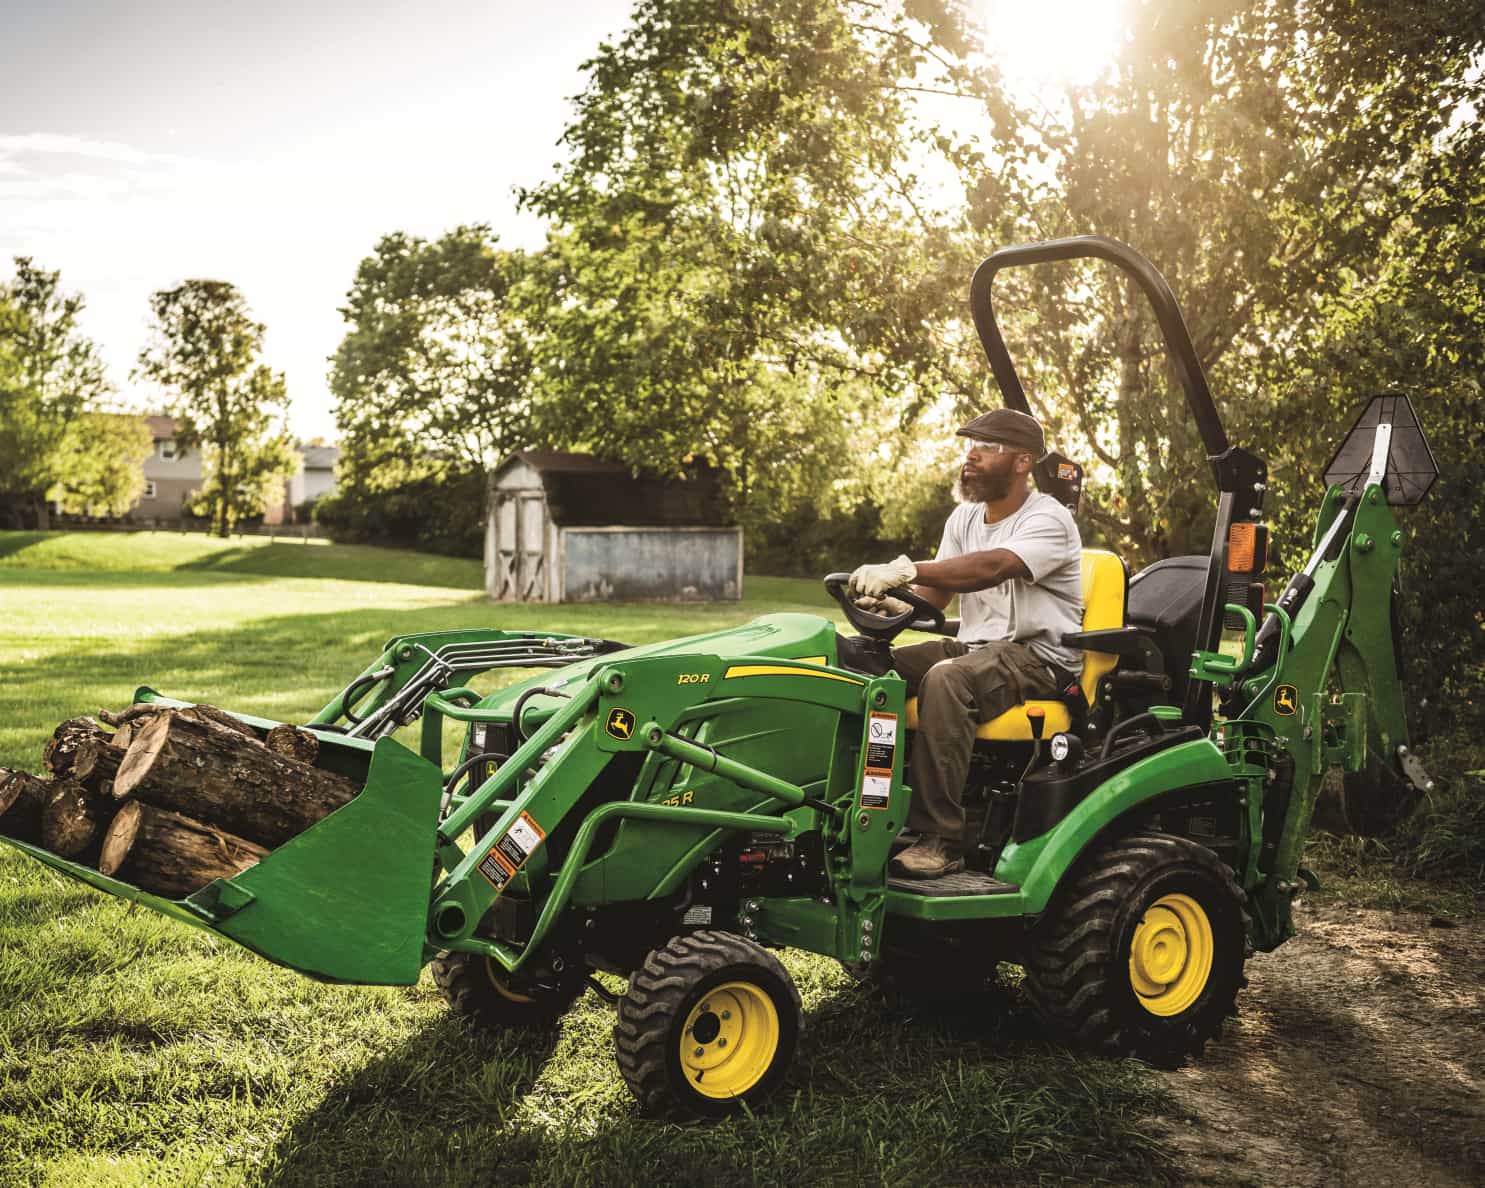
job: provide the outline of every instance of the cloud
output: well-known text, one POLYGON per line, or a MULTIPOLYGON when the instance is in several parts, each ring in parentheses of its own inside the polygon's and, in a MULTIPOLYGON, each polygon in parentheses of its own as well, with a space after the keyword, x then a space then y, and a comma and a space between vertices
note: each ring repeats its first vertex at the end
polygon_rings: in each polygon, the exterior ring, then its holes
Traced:
POLYGON ((49 133, 0 135, 0 155, 38 154, 78 156, 94 160, 137 165, 160 164, 184 164, 187 160, 177 156, 146 151, 124 143, 92 139, 80 136, 49 133))

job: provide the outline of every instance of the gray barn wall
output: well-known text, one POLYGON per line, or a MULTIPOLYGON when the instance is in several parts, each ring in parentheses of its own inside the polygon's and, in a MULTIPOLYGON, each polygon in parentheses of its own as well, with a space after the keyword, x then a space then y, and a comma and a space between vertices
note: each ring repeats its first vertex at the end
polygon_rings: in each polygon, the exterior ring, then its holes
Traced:
POLYGON ((643 600, 728 600, 741 598, 741 530, 737 528, 682 529, 649 527, 599 528, 572 527, 560 529, 559 546, 562 552, 562 601, 643 600))

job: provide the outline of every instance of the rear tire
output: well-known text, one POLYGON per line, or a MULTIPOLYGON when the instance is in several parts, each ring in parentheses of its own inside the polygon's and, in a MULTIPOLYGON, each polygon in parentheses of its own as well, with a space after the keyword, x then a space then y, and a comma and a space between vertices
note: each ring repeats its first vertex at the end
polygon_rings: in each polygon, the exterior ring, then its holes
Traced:
POLYGON ((1078 1045, 1114 1055, 1131 1055, 1162 1067, 1176 1067, 1219 1035, 1224 1019, 1235 1012, 1235 995, 1242 985, 1247 936, 1243 894, 1227 866, 1210 851, 1184 838, 1152 833, 1116 840, 1090 861, 1039 925, 1026 966, 1026 984, 1035 1007, 1061 1034, 1078 1045))
POLYGON ((678 937, 648 955, 619 1003, 614 1034, 618 1066, 626 1082, 647 1113, 677 1118, 718 1117, 762 1103, 786 1076, 797 1046, 801 1009, 800 997, 786 970, 773 955, 749 940, 721 931, 701 931, 678 937))
POLYGON ((550 1027, 568 1010, 584 988, 586 981, 582 971, 559 976, 560 980, 554 987, 515 980, 490 957, 478 954, 445 952, 431 962, 434 979, 452 1009, 483 1029, 514 1029, 550 1027))

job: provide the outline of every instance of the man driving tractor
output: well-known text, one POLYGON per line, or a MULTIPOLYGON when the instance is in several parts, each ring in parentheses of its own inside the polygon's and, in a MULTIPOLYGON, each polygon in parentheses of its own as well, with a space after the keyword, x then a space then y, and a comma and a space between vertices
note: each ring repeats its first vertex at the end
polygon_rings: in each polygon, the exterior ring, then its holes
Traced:
POLYGON ((912 800, 906 826, 920 835, 917 842, 897 855, 893 865, 908 877, 930 879, 961 870, 965 813, 961 797, 978 725, 1029 699, 1055 697, 1075 678, 1082 660, 1079 650, 1062 645, 1062 635, 1082 629, 1081 535, 1071 514, 1059 501, 1030 487, 1031 469, 1045 452, 1043 429, 1034 417, 1005 407, 976 417, 956 432, 971 441, 959 475, 960 505, 949 516, 934 560, 914 563, 905 554, 888 563, 862 565, 852 573, 848 589, 860 607, 892 614, 907 612, 909 605, 887 595, 890 589, 906 586, 942 610, 959 593, 961 620, 958 636, 892 648, 892 664, 918 701, 918 730, 911 763, 912 800))

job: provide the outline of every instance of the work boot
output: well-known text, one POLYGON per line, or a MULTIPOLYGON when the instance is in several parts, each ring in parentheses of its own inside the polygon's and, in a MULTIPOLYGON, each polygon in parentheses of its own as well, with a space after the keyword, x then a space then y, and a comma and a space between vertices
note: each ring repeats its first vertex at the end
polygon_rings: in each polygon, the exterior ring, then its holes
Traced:
POLYGON ((900 873, 910 878, 921 879, 933 879, 965 869, 959 848, 943 837, 926 835, 915 844, 894 857, 892 865, 900 873))

